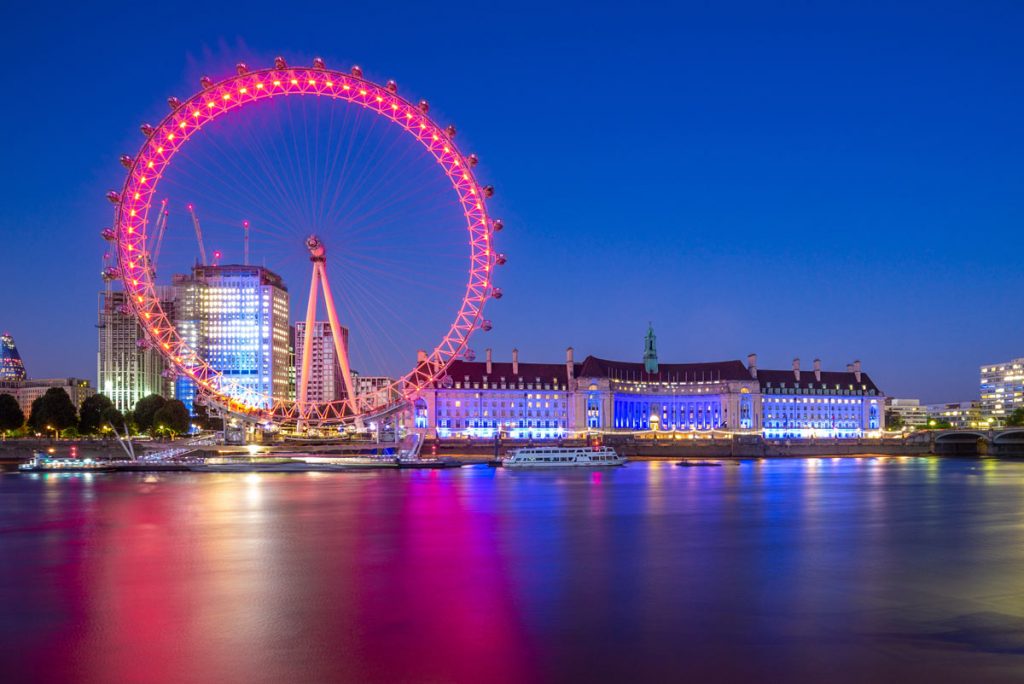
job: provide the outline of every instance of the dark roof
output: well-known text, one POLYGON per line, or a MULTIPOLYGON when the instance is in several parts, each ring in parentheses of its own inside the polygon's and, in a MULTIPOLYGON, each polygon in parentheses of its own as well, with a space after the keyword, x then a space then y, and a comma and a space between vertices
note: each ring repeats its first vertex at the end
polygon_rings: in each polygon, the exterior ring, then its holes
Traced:
MULTIPOLYGON (((491 372, 487 372, 485 361, 469 361, 457 360, 452 363, 447 372, 454 382, 465 382, 468 375, 470 382, 481 382, 486 375, 489 382, 499 382, 503 377, 509 384, 521 380, 525 383, 535 383, 539 377, 541 383, 551 383, 557 379, 558 383, 563 384, 567 383, 566 364, 530 363, 519 362, 518 367, 518 374, 513 374, 512 362, 493 362, 491 372)), ((580 364, 574 364, 577 373, 580 364)))
POLYGON ((668 382, 734 380, 752 380, 748 369, 738 360, 732 361, 680 364, 659 363, 658 373, 648 373, 642 362, 632 362, 614 361, 587 356, 577 373, 577 377, 602 377, 643 382, 668 382))
MULTIPOLYGON (((835 388, 837 384, 841 390, 853 385, 855 389, 861 390, 861 384, 868 390, 880 391, 867 373, 861 373, 861 380, 857 382, 855 373, 846 371, 821 371, 819 380, 815 379, 814 370, 801 370, 799 384, 800 388, 820 389, 829 388, 835 388)), ((792 370, 768 370, 758 368, 758 379, 762 388, 770 384, 774 387, 780 387, 784 383, 786 387, 795 388, 798 382, 792 370)))
MULTIPOLYGON (((753 381, 749 369, 740 360, 682 364, 660 363, 658 373, 647 373, 642 362, 615 361, 587 356, 582 363, 574 363, 574 375, 578 378, 606 378, 639 382, 683 382, 728 380, 753 381)), ((482 382, 485 376, 489 382, 500 382, 503 377, 507 383, 536 383, 539 377, 541 383, 550 383, 556 380, 560 385, 567 382, 565 363, 518 363, 518 374, 513 374, 511 362, 493 362, 490 374, 486 369, 486 362, 456 360, 447 371, 453 382, 476 382, 482 382)), ((861 381, 857 381, 854 373, 845 371, 822 371, 820 380, 815 379, 814 370, 802 370, 799 383, 800 389, 848 388, 851 384, 859 391, 862 385, 869 391, 881 392, 867 373, 861 373, 861 381)), ((798 384, 792 370, 759 369, 757 379, 763 389, 767 386, 795 388, 798 384)))

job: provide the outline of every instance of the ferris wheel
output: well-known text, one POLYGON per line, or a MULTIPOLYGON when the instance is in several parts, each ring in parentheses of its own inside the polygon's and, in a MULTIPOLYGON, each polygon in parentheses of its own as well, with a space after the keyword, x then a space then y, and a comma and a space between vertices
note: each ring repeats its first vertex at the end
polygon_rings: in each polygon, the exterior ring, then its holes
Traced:
MULTIPOLYGON (((279 56, 272 68, 252 69, 238 63, 235 75, 218 81, 203 76, 199 92, 184 100, 168 98, 170 113, 157 125, 140 127, 146 139, 136 155, 120 157, 128 173, 122 188, 106 195, 115 206, 114 226, 103 231, 103 237, 113 244, 118 266, 105 269, 104 278, 122 280, 129 307, 145 332, 147 342, 164 356, 175 374, 192 382, 201 401, 246 420, 283 426, 325 427, 362 421, 406 406, 434 383, 449 381, 447 370, 456 358, 473 358, 468 340, 477 330, 491 330, 491 323, 483 317, 486 300, 503 296, 493 281, 495 268, 506 261, 494 248, 495 233, 503 229, 502 221, 489 217, 486 202, 493 194, 493 187, 480 184, 474 174, 477 156, 461 154, 454 141, 456 128, 435 123, 425 100, 414 103, 400 96, 395 81, 378 84, 364 77, 358 65, 345 72, 327 68, 322 58, 314 59, 311 67, 291 67, 279 56), (241 121, 264 101, 315 98, 366 113, 397 131, 402 143, 424 153, 458 213, 463 285, 448 304, 455 312, 440 339, 421 351, 408 349, 411 367, 384 384, 359 393, 353 382, 349 352, 340 334, 333 335, 333 344, 344 385, 339 398, 316 402, 308 394, 311 333, 306 332, 303 361, 296 370, 293 392, 254 391, 204 357, 165 303, 155 272, 167 223, 167 199, 160 199, 160 187, 172 168, 171 161, 182 157, 198 134, 220 136, 223 121, 241 121)), ((312 230, 297 241, 290 235, 286 251, 309 261, 310 288, 304 316, 307 332, 312 327, 321 298, 332 330, 340 331, 342 327, 326 266, 334 255, 347 249, 312 230)), ((207 258, 197 214, 191 202, 186 207, 193 221, 204 265, 207 258)), ((245 263, 249 263, 250 223, 245 220, 245 263)), ((429 263, 432 257, 418 246, 416 258, 429 263)), ((401 175, 389 172, 390 182, 401 175)))

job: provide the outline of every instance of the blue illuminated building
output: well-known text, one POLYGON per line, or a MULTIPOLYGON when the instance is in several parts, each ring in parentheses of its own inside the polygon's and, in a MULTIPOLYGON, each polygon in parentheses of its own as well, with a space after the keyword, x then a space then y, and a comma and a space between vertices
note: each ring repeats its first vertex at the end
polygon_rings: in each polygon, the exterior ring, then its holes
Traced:
POLYGON ((24 381, 27 377, 23 362, 21 358, 12 336, 8 333, 3 333, 0 337, 0 381, 24 381))
POLYGON ((658 362, 654 331, 649 328, 645 337, 642 362, 614 361, 588 356, 580 364, 574 361, 572 347, 567 350, 565 364, 520 363, 514 350, 512 363, 494 363, 489 349, 484 362, 457 361, 451 366, 448 376, 421 394, 416 404, 417 425, 441 437, 506 437, 516 439, 553 439, 590 433, 686 433, 693 435, 760 434, 769 439, 856 438, 880 435, 885 397, 856 361, 843 372, 822 371, 817 359, 813 371, 801 371, 798 359, 789 371, 758 369, 756 355, 749 355, 747 365, 738 360, 702 363, 670 364, 658 362))
MULTIPOLYGON (((222 374, 223 391, 231 397, 253 405, 265 403, 267 396, 290 397, 294 394, 289 337, 289 294, 280 277, 266 268, 244 265, 195 266, 190 276, 178 275, 173 278, 176 291, 176 326, 181 336, 196 353, 222 374)), ((192 410, 195 398, 195 384, 190 380, 180 377, 176 383, 176 396, 192 410)))

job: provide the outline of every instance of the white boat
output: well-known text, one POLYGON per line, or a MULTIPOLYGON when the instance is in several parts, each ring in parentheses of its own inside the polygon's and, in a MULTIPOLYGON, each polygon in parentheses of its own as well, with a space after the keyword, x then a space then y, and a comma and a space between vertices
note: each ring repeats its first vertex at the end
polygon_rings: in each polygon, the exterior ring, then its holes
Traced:
POLYGON ((502 461, 503 467, 513 468, 536 467, 597 467, 620 466, 626 464, 626 459, 619 456, 612 447, 603 446, 594 448, 582 447, 530 447, 522 448, 511 451, 509 456, 502 461))
POLYGON ((88 458, 83 459, 73 458, 56 458, 39 452, 35 452, 32 459, 19 465, 19 470, 25 472, 71 472, 113 470, 112 462, 88 458))

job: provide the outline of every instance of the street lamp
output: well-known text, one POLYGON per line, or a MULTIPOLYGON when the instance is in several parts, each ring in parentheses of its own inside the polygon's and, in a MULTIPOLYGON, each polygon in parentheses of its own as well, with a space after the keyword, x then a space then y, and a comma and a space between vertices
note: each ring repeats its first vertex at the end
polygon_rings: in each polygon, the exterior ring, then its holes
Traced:
POLYGON ((54 439, 57 440, 59 439, 58 434, 58 429, 50 425, 45 426, 48 430, 52 430, 54 433, 54 439))

